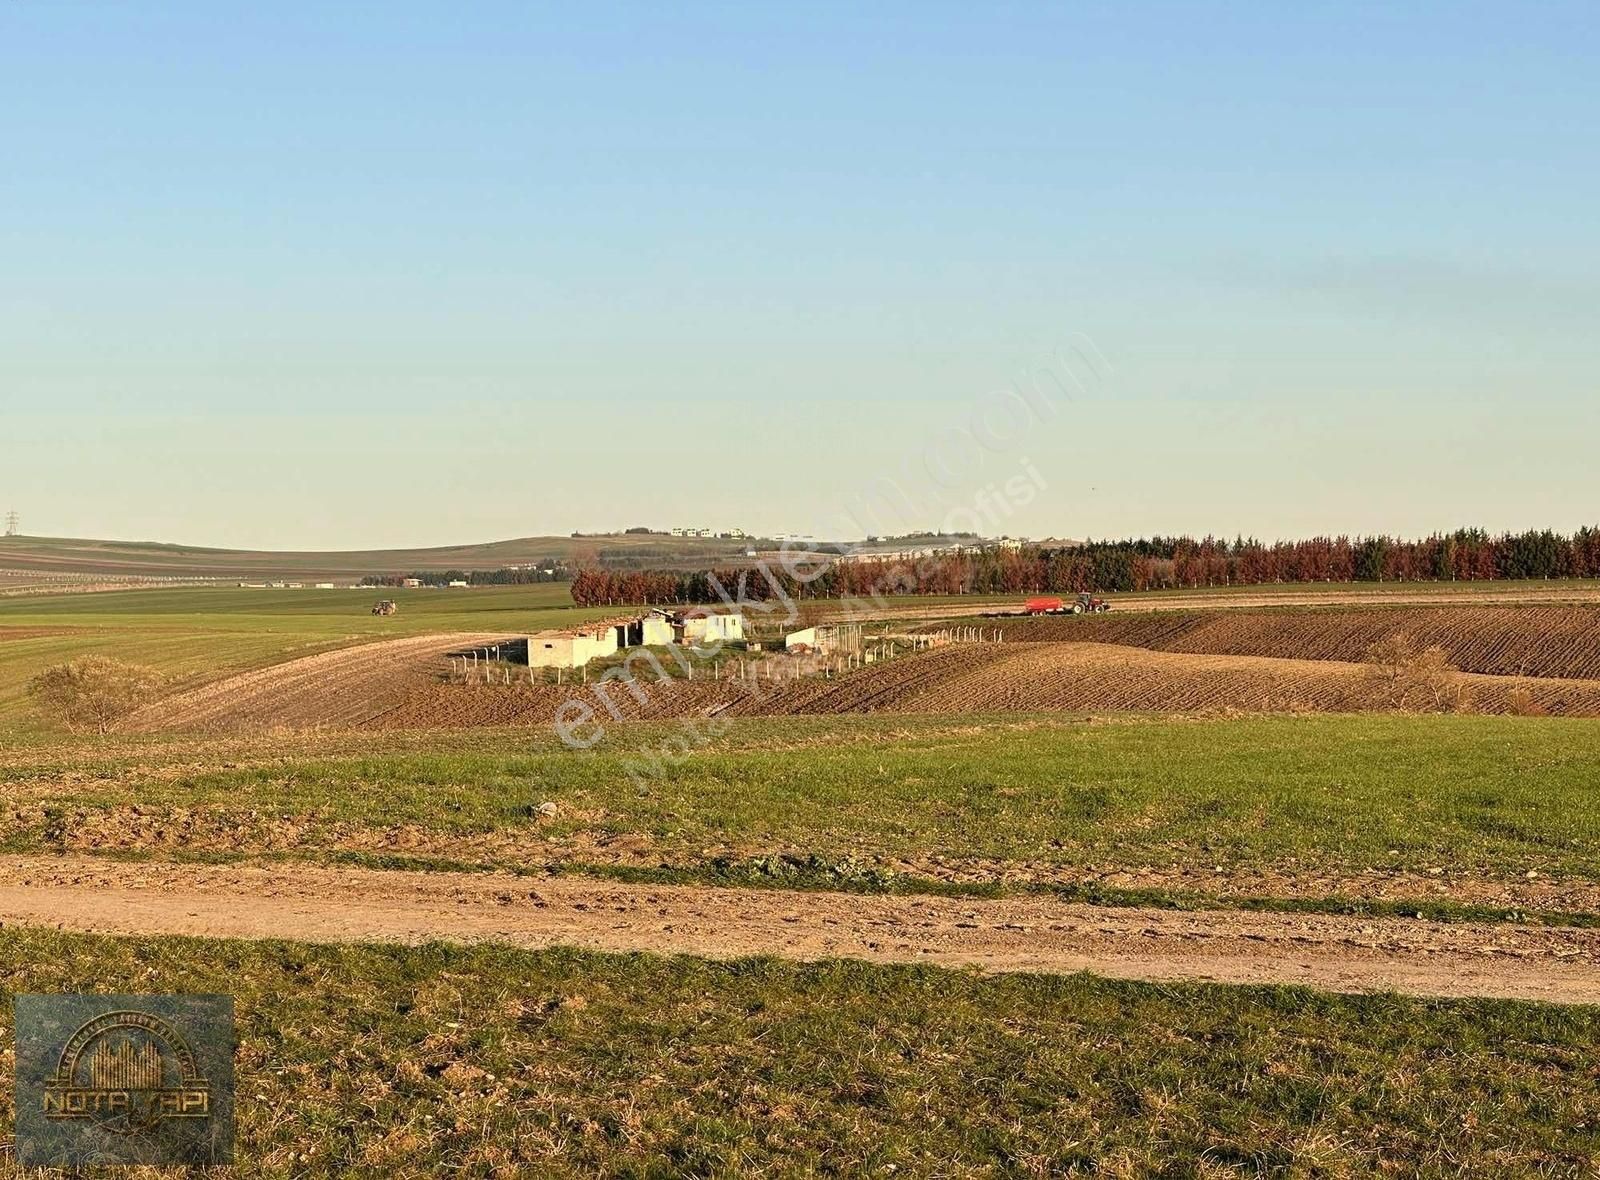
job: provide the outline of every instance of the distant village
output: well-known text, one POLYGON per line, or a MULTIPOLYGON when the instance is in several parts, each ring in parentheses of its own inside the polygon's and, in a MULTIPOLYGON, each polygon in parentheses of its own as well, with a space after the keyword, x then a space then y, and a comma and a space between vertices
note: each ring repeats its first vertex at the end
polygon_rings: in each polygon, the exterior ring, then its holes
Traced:
MULTIPOLYGON (((811 559, 817 563, 902 561, 1020 550, 1030 543, 1024 538, 987 539, 971 534, 912 534, 896 537, 870 536, 859 542, 820 541, 808 535, 790 533, 761 538, 738 527, 675 526, 668 529, 636 527, 610 533, 571 533, 573 539, 596 541, 615 539, 707 540, 734 543, 724 556, 761 560, 811 559)), ((369 574, 356 581, 341 582, 290 580, 239 581, 237 587, 249 589, 463 589, 478 586, 509 586, 572 581, 582 568, 628 568, 646 562, 682 569, 701 568, 714 554, 686 551, 674 559, 669 552, 641 545, 632 548, 603 549, 578 562, 564 557, 550 557, 479 570, 453 569, 369 574)))

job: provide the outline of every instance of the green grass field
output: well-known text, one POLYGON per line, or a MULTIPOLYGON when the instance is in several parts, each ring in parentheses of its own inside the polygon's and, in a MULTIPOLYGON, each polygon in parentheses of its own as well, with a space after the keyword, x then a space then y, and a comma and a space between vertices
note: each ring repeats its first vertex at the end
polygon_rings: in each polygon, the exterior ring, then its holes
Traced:
POLYGON ((0 599, 0 732, 35 728, 23 691, 28 680, 46 667, 94 652, 154 668, 181 686, 365 640, 436 632, 504 630, 509 636, 615 614, 612 610, 575 608, 564 583, 520 587, 487 587, 464 590, 261 590, 196 587, 0 599), (388 617, 372 616, 371 605, 382 597, 397 600, 401 613, 388 617))
POLYGON ((1440 868, 1512 881, 1530 872, 1600 881, 1600 721, 1516 717, 1324 716, 1092 721, 1050 717, 748 719, 666 758, 658 750, 685 732, 673 724, 624 727, 592 751, 569 751, 545 730, 307 736, 201 741, 119 740, 15 745, 7 760, 0 837, 4 847, 253 854, 271 849, 318 857, 387 849, 475 864, 538 868, 610 860, 613 846, 640 850, 629 863, 714 881, 769 872, 777 883, 809 883, 793 863, 870 865, 860 885, 907 888, 935 875, 938 862, 1029 866, 1036 876, 1085 867, 1360 873, 1440 868), (544 801, 560 809, 554 820, 537 814, 544 801))
MULTIPOLYGON (((374 1177, 560 1175, 700 1176, 1341 1176, 1588 1175, 1600 1151, 1595 1059, 1600 1010, 1503 1003, 1336 997, 1295 990, 1141 985, 1074 977, 993 976, 843 963, 800 965, 433 946, 415 949, 111 938, 12 929, 0 932, 0 1061, 12 1056, 11 995, 20 992, 222 992, 236 997, 239 1174, 273 1177, 374 1177)), ((13 1123, 10 1087, 0 1090, 0 1141, 13 1123)))

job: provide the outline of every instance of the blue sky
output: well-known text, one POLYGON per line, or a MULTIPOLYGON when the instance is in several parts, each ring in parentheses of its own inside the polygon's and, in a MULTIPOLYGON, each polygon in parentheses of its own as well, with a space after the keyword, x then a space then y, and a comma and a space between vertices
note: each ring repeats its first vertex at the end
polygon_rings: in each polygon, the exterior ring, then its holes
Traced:
POLYGON ((1600 10, 1586 4, 699 5, 695 6, 89 4, 12 1, 0 21, 0 499, 22 511, 26 531, 288 548, 443 543, 555 531, 680 523, 833 534, 850 531, 849 503, 882 477, 921 479, 930 440, 963 427, 984 396, 1041 367, 1063 342, 1087 337, 1107 364, 1073 402, 885 526, 931 523, 1031 464, 1043 488, 1004 518, 1009 533, 1079 536, 1211 531, 1285 537, 1317 532, 1579 525, 1600 519, 1598 367, 1600 10))

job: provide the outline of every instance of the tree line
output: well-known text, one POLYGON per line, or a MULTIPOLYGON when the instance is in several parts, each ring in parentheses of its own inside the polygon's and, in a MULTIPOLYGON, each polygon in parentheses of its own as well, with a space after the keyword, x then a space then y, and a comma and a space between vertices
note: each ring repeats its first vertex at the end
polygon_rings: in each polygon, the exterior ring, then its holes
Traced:
POLYGON ((917 559, 843 560, 795 573, 773 562, 696 572, 582 569, 572 575, 572 594, 578 605, 717 603, 724 596, 756 602, 782 594, 795 599, 919 595, 1058 593, 1186 589, 1295 583, 1432 582, 1575 578, 1600 578, 1600 529, 1585 527, 1569 537, 1547 529, 1496 535, 1472 528, 1413 541, 1390 537, 1325 537, 1268 543, 1253 539, 1167 537, 936 555, 917 559))

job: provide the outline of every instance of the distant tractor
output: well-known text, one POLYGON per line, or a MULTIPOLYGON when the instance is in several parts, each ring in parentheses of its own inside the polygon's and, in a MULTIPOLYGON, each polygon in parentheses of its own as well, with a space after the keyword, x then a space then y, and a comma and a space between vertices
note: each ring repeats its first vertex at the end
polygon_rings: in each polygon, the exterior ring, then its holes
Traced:
POLYGON ((395 615, 398 610, 398 606, 396 602, 392 600, 380 600, 371 608, 371 614, 375 616, 388 616, 395 615))
POLYGON ((1104 599, 1088 593, 1080 593, 1073 604, 1071 610, 1073 614, 1096 613, 1105 613, 1111 609, 1111 604, 1104 599))
POLYGON ((1079 615, 1087 613, 1104 613, 1110 610, 1111 606, 1106 600, 1088 593, 1081 593, 1070 603, 1059 597, 1034 597, 1027 600, 1024 605, 1024 613, 1031 616, 1053 614, 1068 614, 1079 615))

